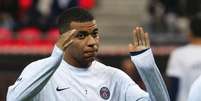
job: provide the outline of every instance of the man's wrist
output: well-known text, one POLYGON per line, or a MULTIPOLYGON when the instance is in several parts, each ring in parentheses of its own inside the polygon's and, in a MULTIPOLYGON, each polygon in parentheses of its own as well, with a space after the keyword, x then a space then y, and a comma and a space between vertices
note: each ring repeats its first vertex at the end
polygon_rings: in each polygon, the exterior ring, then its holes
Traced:
POLYGON ((140 51, 132 52, 128 53, 131 55, 129 56, 135 56, 140 54, 143 53, 149 49, 151 48, 148 48, 140 51))
POLYGON ((63 50, 63 48, 61 44, 57 42, 55 46, 61 50, 63 50))
POLYGON ((52 54, 53 55, 50 55, 55 57, 63 55, 63 52, 61 48, 59 48, 56 44, 53 49, 52 54))

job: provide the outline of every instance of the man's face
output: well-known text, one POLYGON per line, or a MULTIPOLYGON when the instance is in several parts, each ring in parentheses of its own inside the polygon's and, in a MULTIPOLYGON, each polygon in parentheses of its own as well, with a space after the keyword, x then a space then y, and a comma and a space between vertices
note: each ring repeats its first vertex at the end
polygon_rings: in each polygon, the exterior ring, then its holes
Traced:
POLYGON ((84 22, 71 22, 70 26, 72 30, 73 29, 76 29, 78 31, 74 37, 72 38, 73 42, 72 43, 65 51, 65 53, 68 54, 64 56, 68 56, 68 59, 70 56, 70 60, 73 61, 74 65, 77 66, 82 67, 89 66, 93 60, 94 60, 98 50, 100 37, 99 36, 98 29, 95 20, 92 21, 84 22))

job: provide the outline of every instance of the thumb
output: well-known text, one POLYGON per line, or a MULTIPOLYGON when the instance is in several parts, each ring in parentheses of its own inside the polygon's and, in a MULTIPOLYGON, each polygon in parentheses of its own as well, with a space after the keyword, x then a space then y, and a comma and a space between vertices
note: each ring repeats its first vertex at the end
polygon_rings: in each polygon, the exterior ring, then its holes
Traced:
POLYGON ((135 48, 133 45, 133 44, 130 43, 128 46, 128 48, 129 52, 133 52, 135 48))

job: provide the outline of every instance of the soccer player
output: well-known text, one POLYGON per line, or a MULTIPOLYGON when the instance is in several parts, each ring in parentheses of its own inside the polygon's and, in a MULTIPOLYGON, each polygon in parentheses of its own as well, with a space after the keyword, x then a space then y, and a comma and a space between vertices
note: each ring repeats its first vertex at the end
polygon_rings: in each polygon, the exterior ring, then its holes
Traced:
POLYGON ((192 33, 194 37, 194 47, 196 48, 193 50, 197 52, 195 53, 196 52, 192 52, 197 55, 193 56, 191 56, 191 61, 196 59, 198 61, 195 61, 195 65, 194 65, 193 69, 195 73, 200 73, 198 74, 199 76, 191 86, 191 88, 189 94, 188 101, 201 101, 201 94, 200 96, 201 92, 201 56, 200 58, 201 54, 201 28, 200 30, 201 22, 201 13, 197 14, 196 16, 192 17, 191 22, 191 27, 192 33))
MULTIPOLYGON (((201 22, 201 15, 196 15, 190 19, 190 29, 191 31, 189 35, 189 41, 190 43, 182 47, 180 47, 174 51, 173 52, 170 57, 169 63, 167 71, 167 75, 170 77, 172 77, 171 79, 171 83, 172 87, 169 87, 172 89, 170 93, 170 95, 176 95, 174 90, 176 90, 175 86, 176 87, 178 87, 178 92, 176 97, 176 101, 187 101, 190 88, 194 81, 198 78, 201 73, 201 28, 200 30, 201 22)), ((193 101, 198 101, 196 100, 190 100, 193 101)), ((199 101, 201 101, 200 99, 199 101)))
POLYGON ((88 12, 80 8, 71 8, 62 13, 59 18, 58 22, 59 28, 61 35, 54 48, 52 53, 50 57, 33 62, 26 67, 21 74, 15 83, 15 84, 9 87, 7 95, 7 101, 75 101, 143 101, 169 101, 169 97, 167 92, 166 87, 154 61, 154 59, 150 47, 149 42, 148 33, 145 33, 141 27, 135 28, 133 32, 133 42, 129 45, 129 49, 132 60, 135 64, 139 71, 141 76, 145 83, 148 93, 144 91, 127 75, 123 72, 118 69, 105 65, 95 60, 99 46, 100 37, 98 31, 98 29, 95 18, 88 12))

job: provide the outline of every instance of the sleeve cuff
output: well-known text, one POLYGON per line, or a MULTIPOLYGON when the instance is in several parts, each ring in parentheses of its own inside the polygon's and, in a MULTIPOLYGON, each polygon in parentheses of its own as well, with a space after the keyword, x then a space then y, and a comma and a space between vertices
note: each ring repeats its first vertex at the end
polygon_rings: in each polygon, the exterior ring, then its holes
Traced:
POLYGON ((55 45, 53 49, 52 54, 51 56, 55 57, 59 57, 63 55, 63 51, 55 45))
POLYGON ((130 54, 129 52, 130 56, 135 56, 140 54, 143 53, 149 49, 151 48, 148 48, 140 51, 134 52, 130 52, 130 54))
POLYGON ((151 49, 150 47, 149 49, 148 49, 142 53, 134 56, 131 56, 131 59, 136 66, 144 68, 148 68, 153 67, 154 64, 155 66, 155 63, 151 49))

